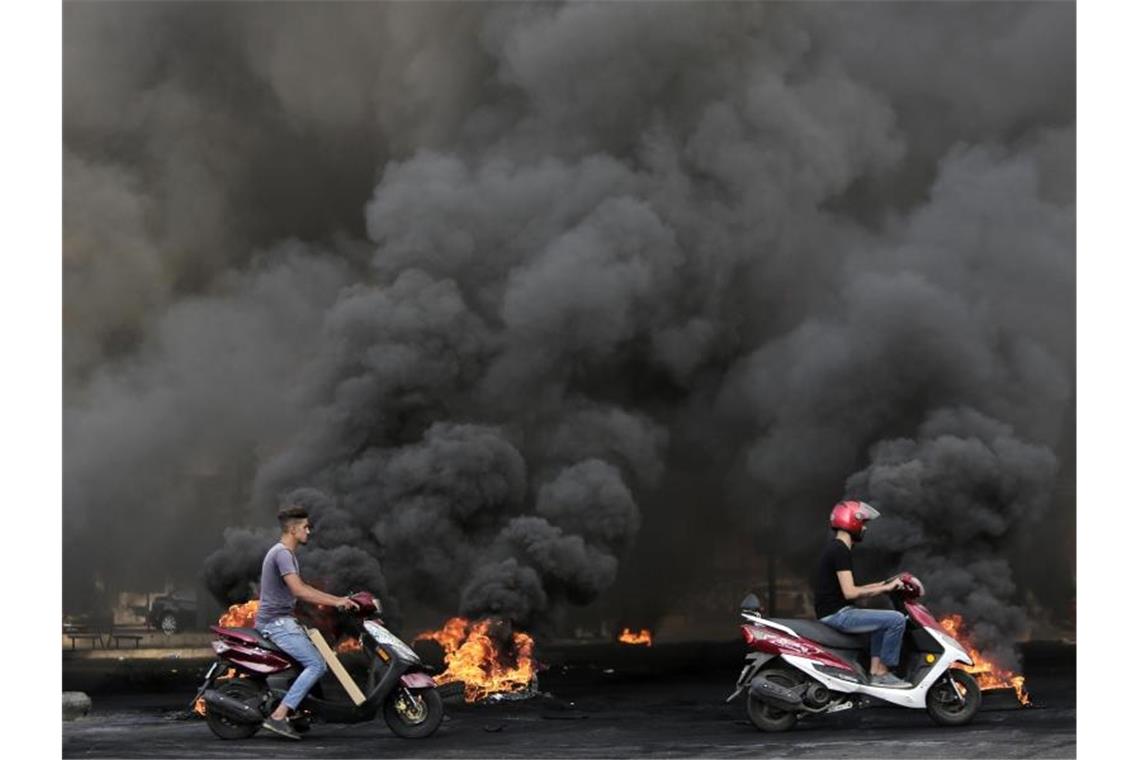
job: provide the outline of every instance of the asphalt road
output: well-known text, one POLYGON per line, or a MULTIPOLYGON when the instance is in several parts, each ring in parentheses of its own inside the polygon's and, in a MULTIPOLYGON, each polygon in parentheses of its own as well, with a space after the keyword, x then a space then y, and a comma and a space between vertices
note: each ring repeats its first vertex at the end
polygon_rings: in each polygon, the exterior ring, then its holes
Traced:
POLYGON ((742 703, 723 704, 732 684, 723 674, 625 674, 597 669, 548 673, 542 685, 552 696, 492 705, 448 705, 448 717, 435 736, 421 740, 399 739, 380 722, 346 725, 319 724, 299 743, 262 732, 247 741, 217 740, 202 720, 186 718, 184 693, 133 693, 93 695, 94 711, 85 718, 63 724, 63 757, 233 758, 258 757, 428 757, 451 758, 547 757, 628 757, 648 755, 670 757, 972 757, 1047 758, 1076 756, 1075 679, 1063 671, 1029 678, 1036 707, 1019 709, 1008 695, 988 698, 972 724, 961 728, 936 727, 922 711, 881 708, 857 710, 803 721, 788 734, 761 734, 747 721, 742 703))

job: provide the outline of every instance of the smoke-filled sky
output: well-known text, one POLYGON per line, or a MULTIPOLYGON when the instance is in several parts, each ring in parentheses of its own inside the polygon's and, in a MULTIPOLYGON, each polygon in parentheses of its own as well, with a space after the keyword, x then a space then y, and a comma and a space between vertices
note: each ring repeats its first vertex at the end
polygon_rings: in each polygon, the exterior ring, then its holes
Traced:
POLYGON ((203 574, 218 597, 242 597, 287 494, 310 506, 318 529, 302 563, 333 586, 375 586, 402 608, 503 614, 532 625, 625 587, 656 615, 699 577, 727 536, 747 535, 803 571, 815 559, 830 503, 846 495, 872 500, 886 515, 866 544, 927 578, 931 601, 990 622, 994 646, 1024 628, 1027 593, 1063 611, 1074 592, 1075 50, 1072 3, 456 3, 70 3, 64 6, 64 578, 97 572, 114 583, 203 574))

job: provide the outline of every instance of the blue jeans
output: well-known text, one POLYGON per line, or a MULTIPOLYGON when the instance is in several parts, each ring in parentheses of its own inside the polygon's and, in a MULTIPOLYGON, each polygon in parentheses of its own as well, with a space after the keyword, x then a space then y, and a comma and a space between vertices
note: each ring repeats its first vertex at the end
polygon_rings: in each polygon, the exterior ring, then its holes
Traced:
POLYGON ((879 658, 884 665, 891 667, 898 665, 903 635, 905 631, 906 618, 902 613, 891 610, 865 609, 853 606, 847 606, 819 620, 841 632, 852 634, 871 633, 871 655, 879 658))
POLYGON ((274 619, 260 629, 261 633, 281 649, 303 665, 303 670, 293 683, 282 700, 289 710, 295 710, 313 686, 328 670, 326 662, 295 618, 286 616, 274 619))

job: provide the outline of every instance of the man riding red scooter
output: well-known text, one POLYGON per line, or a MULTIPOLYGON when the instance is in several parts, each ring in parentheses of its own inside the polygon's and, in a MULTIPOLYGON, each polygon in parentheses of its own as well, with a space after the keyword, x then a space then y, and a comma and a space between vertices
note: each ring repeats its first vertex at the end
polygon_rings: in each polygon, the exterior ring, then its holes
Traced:
POLYGON ((925 593, 920 580, 906 572, 886 582, 857 586, 852 577, 850 555, 852 543, 862 539, 867 523, 880 515, 864 502, 846 501, 836 505, 831 514, 831 527, 837 532, 818 563, 815 580, 817 620, 764 618, 755 595, 749 595, 742 604, 742 635, 751 650, 729 702, 746 693, 749 719, 764 731, 785 731, 805 715, 830 713, 878 703, 926 710, 935 721, 944 725, 961 725, 970 721, 981 703, 981 692, 974 678, 954 664, 974 665, 966 650, 918 600, 925 593), (894 610, 863 610, 847 604, 852 600, 887 593, 894 610), (891 667, 899 667, 902 678, 890 673, 891 667))
POLYGON ((314 718, 333 723, 356 723, 382 718, 398 737, 421 738, 431 735, 440 725, 444 710, 435 683, 417 654, 383 625, 380 600, 370 593, 360 592, 341 597, 322 592, 302 582, 294 550, 307 542, 311 529, 307 513, 299 506, 289 506, 277 514, 282 530, 281 541, 269 550, 263 562, 258 613, 253 628, 210 626, 219 637, 211 644, 218 656, 194 698, 204 700, 207 725, 221 739, 246 739, 262 728, 296 740, 314 718), (351 613, 346 623, 357 636, 359 648, 371 662, 368 684, 362 691, 318 632, 307 632, 293 615, 296 599, 351 613), (326 695, 319 682, 330 666, 350 698, 348 702, 326 695), (318 651, 318 643, 325 645, 325 652, 318 651))
POLYGON ((295 618, 294 610, 297 599, 316 604, 322 604, 345 610, 355 610, 359 607, 352 599, 331 595, 310 586, 302 581, 295 552, 299 545, 307 544, 312 528, 307 512, 300 506, 290 505, 279 511, 277 517, 282 531, 280 541, 268 550, 262 568, 259 605, 254 627, 280 649, 302 664, 303 669, 275 709, 263 722, 262 727, 287 738, 301 739, 287 720, 288 714, 296 709, 314 685, 328 669, 325 661, 295 618))
POLYGON ((819 621, 843 633, 871 635, 871 657, 870 666, 871 682, 875 685, 906 688, 910 684, 891 673, 890 669, 898 665, 906 617, 896 610, 865 609, 851 604, 857 600, 891 592, 903 585, 900 578, 860 586, 855 584, 852 567, 852 543, 862 541, 868 522, 880 516, 878 511, 862 501, 841 501, 834 506, 830 515, 830 523, 834 536, 821 555, 813 581, 815 615, 819 621))

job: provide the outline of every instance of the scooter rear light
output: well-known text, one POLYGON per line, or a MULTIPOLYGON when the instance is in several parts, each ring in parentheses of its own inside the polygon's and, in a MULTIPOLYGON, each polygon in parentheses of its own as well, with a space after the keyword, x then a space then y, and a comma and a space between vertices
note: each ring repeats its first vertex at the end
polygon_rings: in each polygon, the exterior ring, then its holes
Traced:
POLYGON ((231 647, 226 643, 220 640, 216 640, 210 643, 216 654, 221 655, 226 652, 230 651, 231 647))
POLYGON ((781 638, 778 634, 773 634, 766 631, 760 626, 745 625, 740 628, 742 628, 742 633, 745 643, 749 646, 760 651, 773 654, 780 654, 781 650, 776 641, 781 638))
POLYGON ((764 632, 758 626, 744 625, 741 628, 743 638, 746 644, 751 646, 765 638, 764 632))

